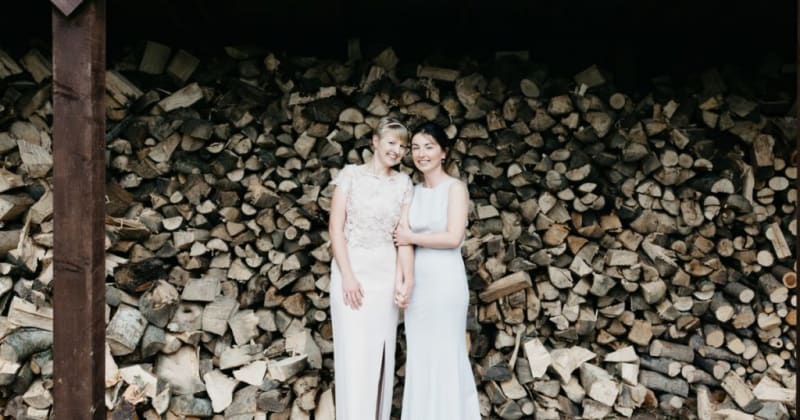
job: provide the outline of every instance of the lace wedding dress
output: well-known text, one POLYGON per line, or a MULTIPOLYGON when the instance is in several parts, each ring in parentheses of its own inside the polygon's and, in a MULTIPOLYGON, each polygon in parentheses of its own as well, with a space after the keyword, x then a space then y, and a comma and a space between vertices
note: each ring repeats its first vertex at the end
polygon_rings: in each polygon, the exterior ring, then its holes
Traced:
POLYGON ((364 293, 361 309, 355 310, 343 304, 341 271, 333 260, 331 271, 330 298, 334 339, 335 393, 336 418, 342 420, 389 420, 391 410, 398 308, 393 302, 396 267, 396 249, 393 243, 392 234, 400 218, 402 206, 411 199, 412 185, 410 178, 405 173, 397 173, 391 176, 375 176, 363 166, 346 165, 331 183, 347 193, 345 226, 344 230, 350 263, 356 278, 361 283, 364 293))

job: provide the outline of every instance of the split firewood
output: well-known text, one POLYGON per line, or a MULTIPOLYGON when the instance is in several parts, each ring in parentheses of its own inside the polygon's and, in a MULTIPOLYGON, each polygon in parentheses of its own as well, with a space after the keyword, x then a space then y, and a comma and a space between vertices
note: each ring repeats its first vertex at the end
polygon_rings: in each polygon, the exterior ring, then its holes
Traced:
POLYGON ((213 411, 217 413, 222 412, 231 405, 233 398, 233 392, 238 382, 218 370, 214 370, 205 374, 203 378, 205 383, 205 389, 211 400, 213 411))
POLYGON ((143 55, 138 67, 139 71, 150 74, 161 74, 164 70, 172 49, 165 45, 152 41, 148 41, 143 55))
POLYGON ((7 318, 9 323, 17 327, 31 327, 43 330, 53 331, 53 309, 49 307, 38 307, 34 304, 23 300, 15 296, 12 299, 7 318))
POLYGON ((741 409, 751 414, 761 408, 761 403, 757 400, 750 387, 734 372, 729 372, 722 381, 721 386, 731 397, 741 409))
MULTIPOLYGON (((477 379, 482 418, 634 417, 644 408, 675 416, 697 405, 700 419, 719 415, 788 418, 797 413, 789 399, 795 361, 796 269, 790 262, 797 237, 793 119, 779 114, 790 108, 776 78, 763 89, 747 89, 747 81, 713 69, 698 77, 704 92, 690 92, 667 78, 657 80, 658 92, 629 92, 610 87, 606 70, 592 65, 564 84, 521 52, 497 52, 496 74, 485 74, 485 67, 407 62, 387 47, 368 57, 355 39, 348 43, 349 61, 281 56, 258 47, 228 46, 221 57, 201 61, 189 52, 150 41, 118 63, 110 63, 105 82, 107 172, 105 238, 108 363, 107 407, 112 416, 153 418, 270 416, 279 419, 332 418, 331 250, 327 222, 336 171, 347 163, 362 164, 371 157, 370 140, 381 116, 397 117, 412 129, 427 120, 441 125, 454 142, 446 169, 470 187, 469 229, 462 248, 469 285, 468 348, 477 379), (762 408, 751 406, 733 375, 740 379, 762 408), (727 94, 734 85, 737 92, 766 92, 765 96, 727 94)), ((56 275, 54 254, 51 68, 42 52, 32 50, 19 62, 0 51, 1 98, 0 155, 5 161, 0 176, 0 288, 0 385, 9 413, 44 419, 48 416, 52 353, 49 311, 56 275)), ((402 381, 405 352, 401 334, 394 382, 402 381)), ((406 157, 397 169, 411 174, 411 159, 406 157)))

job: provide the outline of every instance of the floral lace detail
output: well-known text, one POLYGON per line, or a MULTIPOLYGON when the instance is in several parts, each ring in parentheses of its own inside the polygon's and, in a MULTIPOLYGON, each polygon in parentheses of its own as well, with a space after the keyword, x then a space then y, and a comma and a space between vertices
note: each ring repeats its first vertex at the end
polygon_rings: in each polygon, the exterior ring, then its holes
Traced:
POLYGON ((404 173, 399 173, 389 176, 380 176, 370 173, 363 166, 351 165, 346 165, 331 183, 344 190, 347 194, 346 215, 344 230, 345 237, 350 247, 368 248, 387 245, 393 245, 392 234, 401 216, 402 206, 410 203, 413 192, 412 183, 409 177, 404 173))

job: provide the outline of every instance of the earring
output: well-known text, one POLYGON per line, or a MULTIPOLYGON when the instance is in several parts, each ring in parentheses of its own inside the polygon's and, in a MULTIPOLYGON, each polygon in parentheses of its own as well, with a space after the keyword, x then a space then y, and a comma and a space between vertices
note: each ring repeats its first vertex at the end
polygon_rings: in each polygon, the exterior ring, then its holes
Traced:
POLYGON ((441 162, 443 165, 446 161, 446 159, 442 159, 441 162))

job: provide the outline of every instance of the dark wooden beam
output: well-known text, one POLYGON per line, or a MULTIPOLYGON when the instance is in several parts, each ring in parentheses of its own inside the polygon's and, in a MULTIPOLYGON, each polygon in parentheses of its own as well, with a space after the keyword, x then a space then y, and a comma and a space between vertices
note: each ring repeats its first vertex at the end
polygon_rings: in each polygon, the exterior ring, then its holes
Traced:
POLYGON ((52 5, 57 8, 64 16, 69 16, 82 4, 84 0, 51 0, 52 5))
POLYGON ((59 8, 53 8, 53 97, 54 115, 53 132, 54 172, 54 410, 56 419, 105 419, 104 390, 104 347, 105 327, 104 318, 105 274, 104 239, 105 121, 104 96, 106 29, 106 0, 86 0, 67 17, 59 8))
MULTIPOLYGON (((795 72, 796 80, 795 93, 796 131, 795 148, 794 159, 791 159, 791 164, 798 168, 798 160, 800 160, 800 0, 795 1, 796 13, 795 30, 796 28, 796 63, 795 72)), ((795 370, 800 362, 800 346, 797 345, 800 338, 800 323, 796 322, 795 329, 795 370)), ((800 238, 796 233, 795 238, 795 272, 797 272, 800 260, 800 238)), ((796 374, 796 401, 800 401, 800 374, 796 374)), ((799 229, 797 225, 800 225, 800 205, 795 203, 796 210, 796 229, 799 229)), ((795 285, 795 299, 800 299, 800 283, 795 285)), ((800 192, 800 177, 796 177, 795 182, 795 189, 800 192)), ((800 408, 795 407, 795 416, 800 408)))

